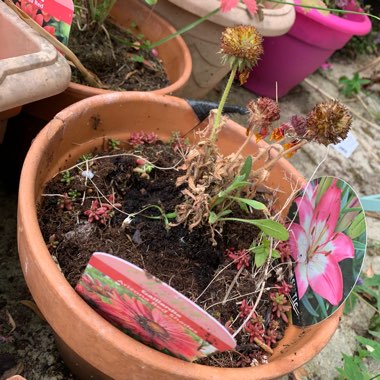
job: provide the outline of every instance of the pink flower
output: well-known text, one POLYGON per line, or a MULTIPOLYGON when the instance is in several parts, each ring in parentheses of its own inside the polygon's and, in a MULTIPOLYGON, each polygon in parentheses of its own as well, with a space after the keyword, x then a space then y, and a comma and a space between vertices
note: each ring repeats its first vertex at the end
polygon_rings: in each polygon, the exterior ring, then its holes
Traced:
POLYGON ((200 344, 188 334, 184 328, 177 322, 157 309, 151 308, 135 298, 130 298, 124 294, 122 295, 114 290, 108 303, 102 303, 97 305, 99 313, 112 322, 122 326, 135 336, 137 336, 146 344, 154 347, 160 350, 167 349, 174 355, 184 357, 189 360, 193 360, 204 355, 198 351, 200 344))
POLYGON ((309 186, 303 198, 297 198, 299 224, 293 223, 290 228, 290 236, 289 240, 292 256, 296 263, 295 273, 299 298, 303 297, 309 285, 313 291, 335 306, 341 302, 343 297, 343 279, 341 270, 338 263, 343 260, 354 257, 354 248, 352 240, 342 232, 335 232, 340 212, 341 190, 336 185, 336 179, 322 196, 317 204, 316 200, 318 185, 313 189, 309 186))
MULTIPOLYGON (((238 4, 240 0, 221 0, 221 8, 222 12, 227 12, 236 7, 238 4)), ((256 0, 243 0, 244 3, 251 14, 254 15, 257 11, 257 7, 256 0)))

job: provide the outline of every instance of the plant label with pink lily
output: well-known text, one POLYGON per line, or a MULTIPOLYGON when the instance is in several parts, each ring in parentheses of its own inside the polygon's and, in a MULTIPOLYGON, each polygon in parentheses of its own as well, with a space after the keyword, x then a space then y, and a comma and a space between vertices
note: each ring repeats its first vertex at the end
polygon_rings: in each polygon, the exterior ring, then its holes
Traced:
POLYGON ((14 3, 49 33, 57 38, 63 44, 67 45, 74 12, 74 5, 72 0, 13 0, 14 3))
POLYGON ((168 354, 185 360, 192 361, 218 351, 231 350, 236 346, 236 342, 226 328, 206 312, 183 295, 162 281, 127 261, 105 253, 95 252, 92 256, 82 276, 75 289, 99 314, 129 335, 147 345, 168 354))
POLYGON ((344 181, 337 178, 324 176, 312 181, 302 190, 297 195, 290 209, 289 216, 289 241, 294 267, 292 302, 293 308, 293 324, 301 326, 311 325, 319 322, 333 314, 347 298, 358 280, 366 250, 366 233, 365 214, 358 197, 354 190, 344 181))

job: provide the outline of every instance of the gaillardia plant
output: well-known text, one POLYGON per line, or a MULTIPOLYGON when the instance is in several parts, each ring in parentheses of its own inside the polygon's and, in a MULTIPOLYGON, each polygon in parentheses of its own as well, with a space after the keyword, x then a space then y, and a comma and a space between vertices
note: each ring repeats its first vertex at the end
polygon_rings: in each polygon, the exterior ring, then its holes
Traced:
MULTIPOLYGON (((169 320, 157 315, 145 301, 119 291, 117 287, 99 275, 80 277, 93 251, 102 250, 130 261, 167 283, 195 302, 225 326, 237 341, 236 347, 233 351, 220 352, 198 359, 198 363, 227 368, 246 367, 247 372, 260 364, 267 363, 277 344, 287 333, 287 326, 291 320, 292 256, 297 260, 296 276, 301 279, 303 287, 316 287, 313 264, 316 260, 336 270, 332 262, 350 256, 339 251, 345 243, 333 224, 325 231, 320 218, 327 208, 327 200, 300 211, 304 218, 290 230, 287 209, 300 185, 297 181, 289 180, 294 188, 287 200, 281 189, 267 181, 272 172, 285 161, 280 158, 293 154, 307 142, 336 143, 347 136, 351 121, 344 106, 336 101, 319 104, 305 117, 298 115, 280 123, 280 108, 276 102, 268 98, 253 99, 247 106, 249 120, 245 135, 235 130, 240 142, 233 151, 218 146, 227 130, 232 137, 231 122, 222 112, 236 72, 244 73, 256 64, 262 52, 260 35, 254 27, 236 26, 226 30, 221 39, 221 54, 231 67, 231 74, 219 105, 196 130, 191 143, 186 142, 186 129, 174 134, 168 144, 163 142, 162 109, 155 111, 158 100, 142 94, 125 94, 125 98, 144 97, 146 109, 158 133, 135 130, 144 124, 137 122, 126 142, 119 139, 124 133, 107 134, 106 125, 119 125, 110 119, 104 119, 102 110, 92 116, 82 113, 80 117, 87 118, 90 131, 85 138, 92 141, 91 149, 86 150, 82 143, 75 144, 70 161, 80 158, 69 168, 65 157, 46 175, 53 179, 45 186, 38 212, 41 229, 52 256, 58 260, 61 270, 74 288, 80 280, 77 290, 98 313, 132 337, 167 354, 169 362, 178 350, 183 348, 190 357, 194 351, 204 352, 169 320), (315 244, 323 244, 332 251, 330 257, 320 258, 315 244), (307 248, 303 240, 304 233, 322 230, 307 248), (256 141, 256 152, 247 151, 256 141), (93 139, 93 133, 100 134, 100 140, 93 139), (289 240, 289 231, 295 232, 289 240), (131 330, 140 332, 132 335, 131 330)), ((184 361, 175 371, 146 365, 157 353, 153 353, 141 361, 148 377, 157 372, 159 379, 168 376, 211 378, 200 369, 190 376, 184 361)), ((112 95, 106 107, 113 107, 112 102, 124 95, 112 95)), ((133 120, 139 120, 132 105, 128 109, 133 120)), ((123 360, 135 370, 142 365, 123 360)), ((175 128, 176 124, 171 118, 165 128, 175 128)), ((186 125, 194 129, 194 114, 186 125)), ((327 216, 332 219, 337 209, 331 208, 327 216)), ((106 375, 118 378, 116 368, 106 375)), ((326 199, 333 196, 334 189, 325 193, 326 199)), ((62 335, 62 329, 57 324, 58 336, 62 335)), ((98 102, 99 97, 84 103, 98 102)), ((332 302, 339 298, 339 290, 332 302)), ((279 376, 280 370, 272 375, 279 376)))

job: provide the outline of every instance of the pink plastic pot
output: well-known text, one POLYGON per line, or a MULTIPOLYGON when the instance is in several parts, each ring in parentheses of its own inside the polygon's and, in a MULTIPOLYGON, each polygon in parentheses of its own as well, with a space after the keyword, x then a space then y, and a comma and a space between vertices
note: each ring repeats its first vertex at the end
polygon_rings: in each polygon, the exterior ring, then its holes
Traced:
POLYGON ((258 65, 251 72, 249 79, 244 87, 257 94, 274 98, 276 93, 276 81, 278 85, 278 96, 280 97, 286 94, 306 77, 319 68, 336 50, 340 49, 355 35, 363 36, 371 31, 371 23, 367 15, 347 14, 343 17, 332 15, 325 16, 313 9, 306 13, 301 7, 296 7, 296 20, 293 26, 287 34, 282 36, 264 38, 264 53, 258 65))

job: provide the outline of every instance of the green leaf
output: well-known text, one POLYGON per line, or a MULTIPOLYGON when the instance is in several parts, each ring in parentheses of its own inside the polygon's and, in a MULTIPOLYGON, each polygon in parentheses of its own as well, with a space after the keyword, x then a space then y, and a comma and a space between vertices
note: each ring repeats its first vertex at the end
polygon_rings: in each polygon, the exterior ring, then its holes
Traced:
POLYGON ((243 175, 238 175, 234 180, 226 189, 220 192, 219 192, 218 196, 219 198, 223 198, 225 197, 233 191, 239 188, 241 188, 250 185, 250 182, 245 181, 243 175))
POLYGON ((366 244, 359 241, 354 240, 356 241, 353 242, 355 250, 360 250, 365 251, 366 249, 366 244))
POLYGON ((315 311, 307 297, 308 296, 303 296, 305 297, 302 297, 301 301, 304 306, 308 312, 310 314, 315 317, 319 317, 319 314, 315 311))
POLYGON ((165 214, 165 215, 167 219, 173 219, 177 217, 177 214, 174 212, 170 213, 165 214))
POLYGON ((342 380, 352 379, 359 380, 364 380, 368 379, 368 377, 364 377, 362 365, 357 357, 349 356, 345 354, 343 354, 344 365, 342 369, 336 369, 339 371, 340 375, 339 379, 342 380))
POLYGON ((332 184, 335 178, 327 176, 326 177, 322 177, 318 185, 318 188, 316 196, 316 203, 319 203, 320 199, 332 184))
POLYGON ((366 346, 368 352, 368 356, 372 357, 374 359, 379 362, 380 362, 380 343, 376 342, 376 341, 359 336, 357 336, 356 339, 362 344, 366 346))
POLYGON ((239 203, 243 203, 257 210, 264 210, 267 208, 266 205, 260 202, 254 200, 243 198, 231 196, 227 197, 236 201, 239 203))
POLYGON ((216 213, 212 211, 211 211, 209 215, 208 221, 210 224, 214 224, 218 219, 218 217, 216 213))
POLYGON ((223 217, 227 215, 232 213, 232 211, 230 210, 224 210, 217 214, 216 213, 211 211, 209 217, 209 223, 212 224, 216 223, 218 221, 223 217))
POLYGON ((344 214, 350 212, 358 212, 362 211, 362 208, 360 207, 356 207, 352 208, 346 208, 344 209, 339 213, 344 214))
POLYGON ((324 299, 317 294, 315 292, 314 295, 318 303, 320 309, 322 313, 322 316, 326 318, 328 315, 326 308, 326 305, 324 299))
POLYGON ((350 97, 356 94, 359 94, 362 89, 362 86, 371 82, 370 81, 369 79, 365 79, 360 77, 359 73, 355 73, 350 80, 347 76, 343 76, 339 78, 339 82, 342 86, 340 90, 346 97, 350 97))
POLYGON ((223 220, 230 221, 235 221, 239 222, 248 223, 256 226, 262 230, 266 235, 274 238, 278 240, 286 241, 289 237, 289 233, 287 229, 281 224, 277 222, 270 219, 252 219, 230 218, 223 218, 223 220))
POLYGON ((375 337, 380 338, 380 331, 373 331, 369 330, 369 333, 375 337))
POLYGON ((269 255, 269 248, 264 245, 260 245, 252 249, 253 253, 254 251, 254 259, 256 267, 259 268, 265 263, 269 255))
POLYGON ((144 62, 144 57, 139 55, 134 55, 131 57, 132 61, 136 62, 140 62, 140 63, 144 62))
POLYGON ((249 177, 252 167, 252 158, 251 156, 247 156, 242 167, 240 171, 240 175, 244 176, 244 180, 247 181, 249 177))
POLYGON ((151 6, 152 6, 156 4, 157 4, 157 0, 144 0, 145 2, 146 3, 151 6))
POLYGON ((352 239, 355 239, 365 232, 366 229, 365 218, 364 212, 361 212, 355 217, 347 231, 348 236, 352 239))
POLYGON ((370 320, 370 322, 368 328, 369 330, 374 331, 380 331, 380 313, 375 313, 370 320))

